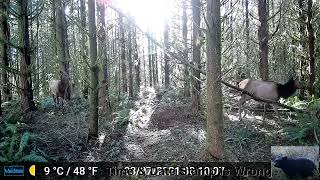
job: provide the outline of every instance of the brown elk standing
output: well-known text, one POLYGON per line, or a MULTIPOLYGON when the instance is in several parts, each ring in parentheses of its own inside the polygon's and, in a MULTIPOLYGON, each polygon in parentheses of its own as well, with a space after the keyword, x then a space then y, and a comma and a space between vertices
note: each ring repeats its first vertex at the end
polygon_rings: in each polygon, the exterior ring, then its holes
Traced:
POLYGON ((67 90, 68 86, 68 82, 62 78, 62 80, 53 80, 49 81, 49 87, 52 94, 53 99, 54 103, 59 105, 59 97, 62 98, 61 104, 63 109, 63 101, 65 98, 65 97, 67 90))
MULTIPOLYGON (((270 81, 254 80, 248 79, 242 80, 239 84, 239 88, 243 89, 247 91, 253 95, 260 98, 275 101, 279 101, 280 97, 285 98, 287 98, 291 96, 295 93, 297 89, 302 89, 304 88, 298 80, 294 80, 293 78, 290 78, 290 80, 284 84, 280 84, 275 82, 270 81)), ((245 94, 241 94, 241 98, 239 101, 239 119, 242 120, 241 113, 241 109, 244 103, 253 98, 250 96, 245 94)), ((274 110, 278 118, 280 119, 280 116, 277 108, 276 105, 272 104, 274 110)), ((265 119, 266 108, 266 104, 265 102, 264 107, 263 122, 265 119)))

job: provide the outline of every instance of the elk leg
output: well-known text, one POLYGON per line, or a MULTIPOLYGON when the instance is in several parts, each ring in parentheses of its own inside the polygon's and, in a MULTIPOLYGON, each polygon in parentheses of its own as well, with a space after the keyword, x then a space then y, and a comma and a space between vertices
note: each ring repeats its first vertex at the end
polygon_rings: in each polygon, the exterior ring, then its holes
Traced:
POLYGON ((263 123, 265 123, 265 117, 266 113, 267 103, 264 103, 264 107, 263 118, 263 123))
POLYGON ((278 109, 276 105, 272 104, 272 105, 277 117, 278 117, 278 120, 280 120, 280 115, 278 109))
POLYGON ((61 102, 62 110, 63 114, 64 112, 64 102, 62 101, 64 101, 63 97, 61 102))
POLYGON ((242 117, 241 114, 242 110, 241 109, 243 105, 246 101, 250 100, 252 98, 250 96, 243 94, 242 94, 240 99, 239 102, 239 120, 242 121, 242 117))

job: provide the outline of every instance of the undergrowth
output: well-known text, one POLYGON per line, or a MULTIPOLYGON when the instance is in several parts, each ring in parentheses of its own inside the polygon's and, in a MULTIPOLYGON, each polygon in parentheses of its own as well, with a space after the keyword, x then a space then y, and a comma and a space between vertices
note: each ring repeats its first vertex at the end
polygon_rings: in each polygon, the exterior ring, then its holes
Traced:
POLYGON ((316 142, 319 143, 320 135, 320 99, 310 99, 312 100, 308 102, 306 101, 300 101, 296 98, 290 98, 288 104, 298 108, 306 107, 306 113, 298 113, 297 115, 297 119, 298 121, 292 126, 284 128, 284 132, 287 134, 289 141, 303 145, 304 144, 308 144, 316 142))
POLYGON ((0 142, 1 140, 0 147, 0 162, 19 162, 23 161, 34 162, 46 162, 48 157, 44 152, 35 148, 32 149, 30 146, 31 143, 37 136, 23 129, 27 126, 23 121, 23 117, 20 110, 19 106, 19 102, 15 101, 10 101, 12 102, 7 102, 3 104, 3 110, 4 110, 0 125, 0 133, 1 137, 0 142))
POLYGON ((118 107, 115 113, 117 115, 115 119, 116 124, 120 126, 127 125, 129 122, 129 117, 130 109, 134 108, 134 100, 130 98, 129 97, 128 95, 124 94, 120 96, 120 101, 118 103, 117 107, 118 107))

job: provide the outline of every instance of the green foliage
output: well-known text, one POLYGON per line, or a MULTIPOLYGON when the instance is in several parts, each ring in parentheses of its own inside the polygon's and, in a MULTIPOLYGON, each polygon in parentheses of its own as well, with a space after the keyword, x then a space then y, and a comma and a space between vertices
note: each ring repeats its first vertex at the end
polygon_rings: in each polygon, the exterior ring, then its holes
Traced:
POLYGON ((310 141, 314 141, 316 137, 316 135, 319 140, 320 129, 320 125, 319 120, 317 117, 317 113, 320 109, 320 99, 316 99, 309 102, 307 107, 307 111, 311 113, 310 114, 306 113, 299 113, 297 117, 298 120, 295 126, 284 128, 284 132, 286 133, 288 137, 291 142, 296 142, 300 144, 310 144, 310 141))
POLYGON ((19 101, 11 100, 13 101, 3 103, 2 106, 3 109, 5 113, 3 113, 3 118, 5 121, 5 122, 14 124, 21 120, 21 113, 19 101))
POLYGON ((120 99, 119 108, 122 109, 129 108, 133 108, 134 106, 134 100, 130 99, 128 95, 126 94, 121 96, 122 98, 120 99))
POLYGON ((123 109, 119 111, 118 110, 116 120, 118 125, 122 126, 123 125, 127 125, 129 121, 129 116, 130 110, 128 109, 123 109))
POLYGON ((180 91, 174 88, 171 88, 167 89, 161 88, 158 93, 158 97, 159 95, 161 98, 161 100, 160 105, 163 106, 175 107, 184 105, 186 103, 182 100, 184 99, 183 95, 183 91, 180 91))
POLYGON ((33 156, 33 161, 39 160, 42 158, 41 162, 46 161, 44 157, 37 155, 34 151, 30 151, 30 143, 35 136, 26 131, 26 132, 21 131, 25 125, 24 123, 21 123, 22 118, 21 113, 19 113, 20 109, 19 107, 19 103, 15 101, 10 101, 12 102, 7 102, 3 105, 5 114, 4 112, 3 122, 0 126, 0 138, 1 136, 0 143, 0 162, 15 162, 24 161, 24 159, 33 156))
POLYGON ((308 107, 309 102, 307 101, 302 101, 297 97, 299 96, 293 96, 291 97, 290 97, 286 100, 285 104, 289 106, 296 107, 294 108, 304 109, 308 107))
POLYGON ((240 128, 237 130, 236 131, 237 137, 236 135, 235 141, 239 146, 242 151, 243 146, 246 146, 252 135, 252 132, 245 128, 240 128))
POLYGON ((37 104, 38 107, 42 109, 50 109, 54 108, 54 103, 52 97, 46 97, 40 100, 39 101, 37 104))
POLYGON ((121 99, 120 100, 118 107, 119 108, 117 112, 116 111, 117 117, 115 118, 116 120, 116 122, 119 126, 126 125, 129 123, 129 117, 130 109, 134 108, 134 100, 131 99, 127 96, 129 95, 123 95, 121 99))
POLYGON ((34 137, 28 132, 24 132, 21 136, 15 129, 13 133, 12 130, 17 128, 18 125, 16 125, 16 128, 13 128, 14 125, 9 125, 7 129, 12 132, 7 136, 8 137, 4 137, 1 139, 0 148, 0 162, 14 162, 25 161, 42 162, 46 162, 47 160, 33 151, 29 152, 29 144, 30 140, 34 137))
POLYGON ((38 155, 35 151, 32 151, 30 154, 25 156, 21 158, 22 161, 31 162, 47 162, 47 159, 42 156, 38 155))

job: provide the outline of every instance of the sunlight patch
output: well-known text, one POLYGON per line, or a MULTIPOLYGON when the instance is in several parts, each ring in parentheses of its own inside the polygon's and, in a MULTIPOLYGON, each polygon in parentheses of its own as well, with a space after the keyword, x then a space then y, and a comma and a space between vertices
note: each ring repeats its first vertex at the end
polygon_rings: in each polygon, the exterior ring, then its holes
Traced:
POLYGON ((126 148, 129 152, 134 154, 135 157, 143 156, 144 155, 144 151, 143 150, 139 145, 133 144, 128 144, 127 143, 126 148))
POLYGON ((93 156, 91 152, 88 153, 90 154, 86 156, 85 161, 86 162, 96 162, 97 161, 95 157, 93 156))
POLYGON ((106 135, 107 134, 104 133, 100 134, 99 138, 98 136, 99 142, 99 144, 102 145, 106 136, 106 135))
POLYGON ((239 116, 236 116, 231 114, 227 114, 228 117, 230 121, 239 121, 239 116))
POLYGON ((189 128, 188 131, 191 136, 197 139, 198 139, 199 142, 203 142, 205 139, 205 131, 202 129, 197 130, 194 128, 189 128))

